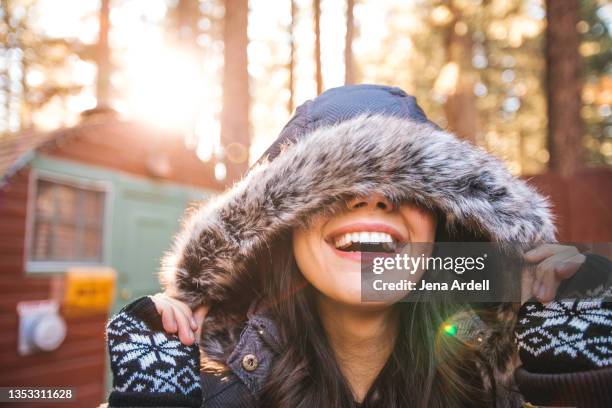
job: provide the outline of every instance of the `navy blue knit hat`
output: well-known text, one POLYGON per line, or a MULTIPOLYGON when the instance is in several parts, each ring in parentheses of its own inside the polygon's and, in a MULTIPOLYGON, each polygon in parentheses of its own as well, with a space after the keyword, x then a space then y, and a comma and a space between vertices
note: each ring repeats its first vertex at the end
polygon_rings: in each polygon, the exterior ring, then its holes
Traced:
POLYGON ((313 100, 308 100, 297 108, 293 116, 283 129, 278 137, 266 151, 258 161, 258 163, 265 158, 271 161, 279 154, 282 146, 288 144, 296 142, 302 136, 318 128, 329 126, 348 120, 361 115, 386 115, 410 119, 417 122, 430 122, 414 97, 397 87, 368 84, 339 86, 327 90, 313 100))

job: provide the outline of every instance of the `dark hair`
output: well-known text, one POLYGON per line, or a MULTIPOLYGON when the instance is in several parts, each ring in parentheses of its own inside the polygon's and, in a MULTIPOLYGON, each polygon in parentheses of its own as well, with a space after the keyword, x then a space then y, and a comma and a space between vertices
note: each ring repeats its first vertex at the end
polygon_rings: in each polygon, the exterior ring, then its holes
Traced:
MULTIPOLYGON (((274 361, 266 383, 260 395, 261 407, 356 407, 350 387, 339 367, 318 314, 315 299, 316 290, 305 279, 297 267, 292 248, 291 234, 280 237, 255 259, 252 267, 263 276, 261 291, 265 307, 278 324, 284 346, 281 353, 274 361)), ((440 302, 427 302, 396 303, 400 318, 399 328, 394 348, 387 362, 374 382, 360 407, 474 407, 494 405, 495 394, 494 383, 491 378, 487 381, 494 388, 486 392, 483 377, 491 374, 487 363, 474 346, 451 336, 445 335, 441 329, 446 320, 460 311, 466 306, 440 302)))

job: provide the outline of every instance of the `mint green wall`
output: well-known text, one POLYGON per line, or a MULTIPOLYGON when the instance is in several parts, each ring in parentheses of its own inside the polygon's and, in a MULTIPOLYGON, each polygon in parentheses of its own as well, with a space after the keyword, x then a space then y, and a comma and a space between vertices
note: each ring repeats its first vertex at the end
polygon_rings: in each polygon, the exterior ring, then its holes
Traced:
POLYGON ((31 163, 32 169, 41 174, 84 181, 104 182, 107 186, 106 223, 104 241, 104 264, 113 267, 117 272, 117 301, 114 310, 136 297, 158 291, 159 286, 156 274, 161 256, 169 247, 172 237, 177 231, 180 225, 180 219, 189 203, 210 196, 214 192, 188 186, 165 182, 157 182, 110 169, 50 157, 38 154, 31 163))

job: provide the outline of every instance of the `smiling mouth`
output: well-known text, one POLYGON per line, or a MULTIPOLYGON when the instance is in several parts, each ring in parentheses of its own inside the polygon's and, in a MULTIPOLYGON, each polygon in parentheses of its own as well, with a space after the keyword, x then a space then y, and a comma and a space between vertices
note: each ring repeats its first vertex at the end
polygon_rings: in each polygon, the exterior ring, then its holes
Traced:
POLYGON ((366 252, 389 253, 395 252, 399 246, 399 242, 389 234, 385 232, 367 232, 351 232, 336 236, 330 241, 336 249, 343 252, 366 252))

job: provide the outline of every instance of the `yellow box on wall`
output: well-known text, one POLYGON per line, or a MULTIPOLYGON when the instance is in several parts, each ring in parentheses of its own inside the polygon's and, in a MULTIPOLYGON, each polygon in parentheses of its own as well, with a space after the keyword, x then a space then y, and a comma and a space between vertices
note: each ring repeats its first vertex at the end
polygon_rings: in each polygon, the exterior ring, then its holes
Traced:
POLYGON ((116 272, 113 268, 107 267, 76 267, 66 270, 64 277, 64 292, 63 305, 66 310, 81 311, 104 312, 109 310, 114 301, 114 297, 116 278, 116 272))

